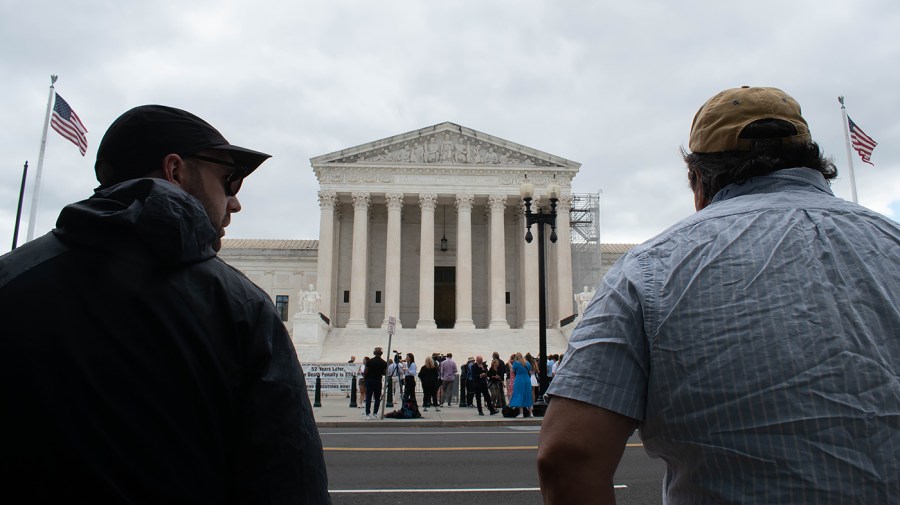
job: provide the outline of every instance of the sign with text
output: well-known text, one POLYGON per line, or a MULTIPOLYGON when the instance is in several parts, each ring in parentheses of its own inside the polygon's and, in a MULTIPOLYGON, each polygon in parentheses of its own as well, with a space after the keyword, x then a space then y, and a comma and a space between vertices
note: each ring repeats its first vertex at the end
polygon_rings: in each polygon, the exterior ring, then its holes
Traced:
POLYGON ((338 392, 350 393, 351 381, 355 378, 359 365, 356 363, 302 363, 302 367, 304 372, 308 391, 314 392, 316 379, 317 377, 321 377, 321 391, 338 392))

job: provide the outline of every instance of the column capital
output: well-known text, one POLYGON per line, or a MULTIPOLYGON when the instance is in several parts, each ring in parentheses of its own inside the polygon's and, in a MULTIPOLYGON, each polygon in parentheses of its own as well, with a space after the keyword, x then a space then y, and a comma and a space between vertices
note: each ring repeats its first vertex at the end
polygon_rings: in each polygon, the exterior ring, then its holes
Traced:
POLYGON ((351 195, 353 202, 354 209, 364 210, 368 209, 370 202, 370 194, 366 192, 353 192, 351 195))
POLYGON ((474 194, 458 194, 455 198, 455 204, 457 211, 465 210, 470 211, 472 207, 474 200, 474 194))
POLYGON ((501 194, 496 194, 488 196, 488 205, 492 212, 501 212, 505 210, 507 199, 507 195, 501 194))
POLYGON ((570 194, 564 194, 560 196, 557 205, 557 212, 568 212, 571 208, 573 201, 573 196, 570 194))
POLYGON ((433 193, 419 193, 419 204, 422 210, 431 209, 429 210, 434 210, 436 206, 437 198, 437 194, 433 193))
POLYGON ((532 203, 532 208, 533 212, 537 212, 550 213, 551 209, 551 203, 548 197, 545 196, 540 198, 535 198, 532 203))
POLYGON ((402 209, 404 202, 404 193, 386 193, 385 196, 386 201, 386 205, 388 209, 402 209))
POLYGON ((320 208, 324 210, 329 209, 333 210, 335 206, 337 200, 337 196, 336 192, 332 191, 319 191, 318 194, 320 208))
POLYGON ((512 206, 511 210, 511 214, 514 218, 518 219, 524 215, 524 202, 521 202, 521 204, 512 206))

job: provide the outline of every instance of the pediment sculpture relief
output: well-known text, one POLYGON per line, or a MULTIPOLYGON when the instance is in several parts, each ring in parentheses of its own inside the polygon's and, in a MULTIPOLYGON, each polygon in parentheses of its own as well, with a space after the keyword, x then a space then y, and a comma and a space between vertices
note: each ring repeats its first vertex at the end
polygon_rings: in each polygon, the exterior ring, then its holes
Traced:
POLYGON ((559 166, 533 156, 456 133, 445 132, 411 140, 345 157, 335 161, 341 163, 378 162, 389 163, 431 164, 454 164, 540 166, 540 167, 559 166))

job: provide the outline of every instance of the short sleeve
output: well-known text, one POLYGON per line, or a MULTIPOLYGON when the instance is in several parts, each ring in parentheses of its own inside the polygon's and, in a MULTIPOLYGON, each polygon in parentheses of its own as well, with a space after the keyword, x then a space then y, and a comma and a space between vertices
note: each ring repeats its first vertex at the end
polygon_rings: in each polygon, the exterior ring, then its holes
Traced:
POLYGON ((645 415, 650 360, 644 324, 642 288, 643 284, 639 257, 627 253, 610 270, 604 278, 594 298, 589 302, 581 321, 573 332, 566 353, 553 378, 547 395, 565 397, 598 406, 641 421, 645 415))

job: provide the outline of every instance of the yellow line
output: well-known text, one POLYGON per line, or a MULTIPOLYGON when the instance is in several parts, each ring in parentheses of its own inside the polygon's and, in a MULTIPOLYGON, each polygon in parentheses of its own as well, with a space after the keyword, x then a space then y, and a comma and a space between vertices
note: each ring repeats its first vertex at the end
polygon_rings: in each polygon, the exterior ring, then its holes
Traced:
MULTIPOLYGON (((379 447, 368 448, 350 447, 324 447, 323 451, 342 452, 388 452, 411 451, 491 451, 524 450, 536 450, 538 446, 506 446, 488 447, 480 446, 478 447, 379 447)), ((626 447, 643 447, 643 444, 626 444, 626 447)))

